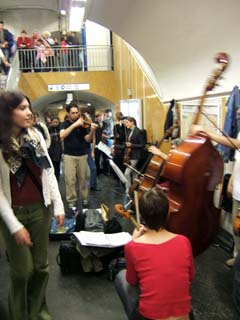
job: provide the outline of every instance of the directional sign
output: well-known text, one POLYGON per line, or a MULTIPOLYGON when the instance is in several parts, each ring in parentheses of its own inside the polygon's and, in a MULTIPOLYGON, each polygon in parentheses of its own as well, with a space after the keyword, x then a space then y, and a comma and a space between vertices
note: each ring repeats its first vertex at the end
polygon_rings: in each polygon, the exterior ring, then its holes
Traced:
POLYGON ((67 84, 49 84, 48 87, 48 91, 53 91, 51 92, 58 91, 75 91, 84 90, 88 90, 90 89, 90 85, 87 83, 69 83, 67 84))

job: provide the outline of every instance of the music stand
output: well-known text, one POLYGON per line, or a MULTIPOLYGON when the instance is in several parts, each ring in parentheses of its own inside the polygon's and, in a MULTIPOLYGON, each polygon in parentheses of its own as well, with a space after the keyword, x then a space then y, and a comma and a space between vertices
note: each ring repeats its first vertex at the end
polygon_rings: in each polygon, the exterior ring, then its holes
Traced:
POLYGON ((116 174, 119 178, 122 183, 126 184, 127 182, 127 180, 125 176, 118 166, 116 165, 112 159, 109 159, 109 164, 110 162, 111 167, 116 174))

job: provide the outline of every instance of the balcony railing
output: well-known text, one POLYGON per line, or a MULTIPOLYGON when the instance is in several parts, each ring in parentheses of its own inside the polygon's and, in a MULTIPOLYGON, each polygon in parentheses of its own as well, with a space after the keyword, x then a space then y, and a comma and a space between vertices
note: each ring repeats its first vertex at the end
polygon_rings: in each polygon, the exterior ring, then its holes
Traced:
POLYGON ((18 49, 20 69, 23 72, 42 72, 53 71, 57 72, 62 71, 106 71, 113 70, 113 46, 102 46, 73 46, 64 48, 60 47, 54 47, 42 49, 18 49))

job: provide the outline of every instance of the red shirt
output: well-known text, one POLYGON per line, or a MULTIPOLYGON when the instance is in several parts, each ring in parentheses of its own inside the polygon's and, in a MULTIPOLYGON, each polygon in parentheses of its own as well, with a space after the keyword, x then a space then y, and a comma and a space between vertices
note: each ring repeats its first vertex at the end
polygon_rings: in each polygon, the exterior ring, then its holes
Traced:
POLYGON ((31 39, 28 37, 23 37, 19 36, 17 39, 17 44, 18 48, 24 48, 22 49, 29 48, 31 47, 31 39), (24 47, 20 46, 22 45, 26 45, 24 47))
MULTIPOLYGON (((15 175, 11 174, 10 175, 10 180, 11 192, 12 204, 16 206, 21 206, 33 204, 41 202, 43 197, 42 195, 35 184, 27 173, 24 179, 23 183, 19 188, 15 175)), ((39 183, 40 187, 42 185, 41 178, 41 169, 35 165, 32 161, 28 160, 27 159, 27 163, 29 168, 36 179, 39 183)))
POLYGON ((139 243, 132 241, 125 246, 125 252, 127 272, 126 275, 127 281, 132 285, 139 284, 140 290, 140 295, 138 309, 141 315, 150 319, 167 318, 171 316, 177 317, 190 313, 191 307, 190 284, 194 275, 194 266, 191 246, 189 240, 185 237, 181 235, 177 236, 161 244, 149 244, 139 243))

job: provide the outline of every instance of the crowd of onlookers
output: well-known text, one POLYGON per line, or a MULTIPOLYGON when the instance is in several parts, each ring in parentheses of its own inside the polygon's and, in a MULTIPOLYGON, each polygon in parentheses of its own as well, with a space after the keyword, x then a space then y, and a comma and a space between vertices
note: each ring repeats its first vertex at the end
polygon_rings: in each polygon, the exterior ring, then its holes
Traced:
POLYGON ((12 58, 17 51, 19 55, 20 68, 23 72, 38 71, 68 71, 72 68, 75 70, 81 70, 82 60, 82 54, 80 48, 81 43, 79 34, 78 36, 76 32, 64 32, 56 36, 52 37, 50 32, 46 31, 41 34, 36 31, 30 36, 24 28, 21 32, 19 36, 15 38, 13 34, 4 26, 4 21, 0 21, 0 50, 1 70, 3 73, 8 74, 12 58))
MULTIPOLYGON (((142 157, 146 140, 146 131, 137 128, 135 119, 131 117, 124 117, 121 112, 116 112, 115 119, 113 119, 112 109, 98 110, 93 114, 85 110, 80 110, 77 104, 73 103, 65 108, 67 112, 64 121, 60 122, 59 116, 45 116, 45 123, 41 122, 38 114, 34 113, 34 125, 42 134, 45 139, 54 167, 56 176, 59 181, 61 169, 61 162, 63 157, 63 162, 64 172, 68 172, 64 182, 68 185, 73 184, 68 181, 73 169, 68 169, 68 163, 77 157, 81 158, 81 167, 83 167, 83 156, 86 156, 86 161, 88 168, 86 173, 77 172, 73 175, 78 177, 74 183, 74 187, 70 186, 70 188, 75 188, 76 181, 83 185, 80 190, 85 188, 87 184, 91 190, 98 191, 102 191, 97 183, 97 176, 101 174, 108 176, 112 175, 117 178, 117 175, 110 165, 109 156, 102 150, 101 145, 107 146, 111 152, 111 156, 115 164, 122 173, 126 175, 126 194, 128 191, 129 186, 134 178, 134 171, 126 167, 125 161, 131 166, 136 167, 142 157), (90 140, 85 141, 92 129, 91 124, 95 125, 92 135, 90 140), (129 153, 129 159, 126 160, 126 153, 129 153), (132 143, 132 148, 126 147, 132 143), (84 121, 84 124, 77 122, 84 121)), ((68 202, 70 211, 76 207, 76 195, 72 196, 74 201, 68 193, 68 188, 66 188, 66 197, 70 199, 68 202)), ((88 193, 81 196, 84 206, 88 206, 88 193)), ((76 167, 71 163, 71 168, 76 167)))

